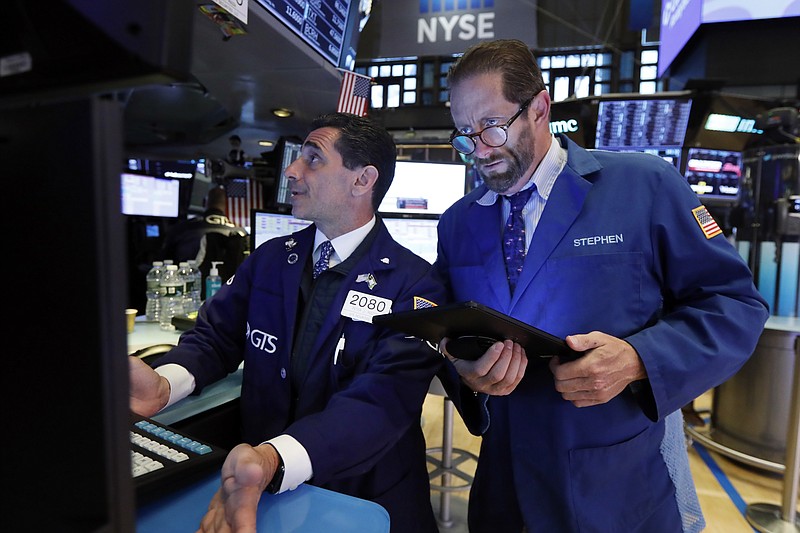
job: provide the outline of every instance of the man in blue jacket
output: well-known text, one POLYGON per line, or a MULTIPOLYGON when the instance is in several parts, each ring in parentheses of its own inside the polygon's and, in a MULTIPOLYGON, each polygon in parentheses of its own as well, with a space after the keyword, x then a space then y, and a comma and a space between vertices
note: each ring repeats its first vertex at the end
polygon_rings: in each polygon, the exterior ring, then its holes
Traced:
POLYGON ((201 524, 204 532, 253 527, 261 492, 290 490, 305 482, 374 501, 389 510, 392 532, 438 531, 431 506, 424 441, 420 423, 422 405, 433 376, 442 365, 443 357, 424 343, 370 324, 374 315, 434 305, 444 296, 443 287, 431 281, 429 264, 395 242, 375 212, 393 179, 397 148, 387 131, 366 118, 337 113, 318 118, 303 145, 300 157, 287 168, 294 216, 315 222, 305 230, 266 242, 256 249, 214 297, 203 303, 195 328, 182 334, 179 345, 158 361, 157 373, 136 359, 131 359, 131 408, 146 417, 236 370, 244 362, 241 405, 244 442, 231 451, 222 469, 222 485, 201 524))
POLYGON ((753 286, 751 272, 675 168, 654 155, 588 151, 549 131, 550 99, 533 55, 524 43, 513 40, 481 43, 466 52, 449 71, 451 113, 456 127, 450 142, 457 150, 472 157, 484 183, 455 204, 440 218, 437 271, 448 285, 451 301, 478 301, 562 338, 583 357, 571 362, 537 357, 510 341, 496 342, 476 362, 449 358, 444 382, 471 431, 483 437, 469 504, 470 532, 686 532, 702 530, 704 524, 688 465, 680 408, 734 374, 752 353, 769 313, 765 303, 753 286))

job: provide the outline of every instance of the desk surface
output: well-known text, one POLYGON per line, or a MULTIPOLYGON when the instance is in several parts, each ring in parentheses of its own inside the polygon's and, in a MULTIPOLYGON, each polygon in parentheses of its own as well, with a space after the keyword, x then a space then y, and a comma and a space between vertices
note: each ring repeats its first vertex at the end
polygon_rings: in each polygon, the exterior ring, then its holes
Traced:
POLYGON ((146 321, 144 316, 137 316, 134 326, 134 331, 127 336, 128 348, 128 353, 130 354, 142 348, 158 344, 170 344, 177 345, 181 332, 176 330, 170 331, 161 330, 159 323, 151 321, 146 321))
MULTIPOLYGON (((301 485, 295 490, 276 495, 263 494, 259 503, 257 518, 257 532, 330 533, 349 533, 356 531, 363 533, 384 533, 390 531, 389 513, 379 504, 308 485, 301 485)), ((137 511, 136 533, 161 533, 167 531, 194 531, 198 526, 212 498, 219 486, 219 474, 215 473, 208 478, 155 502, 143 506, 137 511)))
POLYGON ((776 316, 770 316, 767 321, 765 329, 794 332, 800 332, 800 318, 796 317, 776 316))

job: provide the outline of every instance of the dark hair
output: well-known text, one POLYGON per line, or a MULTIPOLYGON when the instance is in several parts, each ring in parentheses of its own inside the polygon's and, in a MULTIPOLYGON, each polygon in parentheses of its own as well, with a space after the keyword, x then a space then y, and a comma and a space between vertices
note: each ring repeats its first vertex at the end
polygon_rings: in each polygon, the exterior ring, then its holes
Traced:
POLYGON ((502 74, 503 85, 502 90, 506 100, 520 104, 529 100, 541 91, 546 89, 540 69, 533 54, 527 45, 521 41, 514 39, 509 39, 477 43, 471 47, 450 67, 447 78, 449 87, 451 88, 466 79, 476 75, 498 72, 502 74))
POLYGON ((312 123, 314 129, 329 127, 339 130, 340 135, 334 146, 341 156, 345 167, 351 170, 361 166, 372 165, 378 169, 378 178, 373 191, 372 199, 373 207, 376 211, 389 188, 394 176, 397 151, 395 143, 391 135, 384 128, 369 118, 347 113, 330 113, 316 118, 312 123))

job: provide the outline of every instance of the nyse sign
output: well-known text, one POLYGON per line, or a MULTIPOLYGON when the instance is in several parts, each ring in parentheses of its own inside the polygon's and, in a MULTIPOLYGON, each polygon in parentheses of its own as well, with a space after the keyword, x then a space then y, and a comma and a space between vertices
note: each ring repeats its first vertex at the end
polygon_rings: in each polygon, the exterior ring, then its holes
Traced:
POLYGON ((457 39, 463 41, 494 39, 494 12, 484 12, 476 14, 468 13, 461 15, 431 17, 427 19, 423 18, 418 19, 417 44, 428 42, 434 43, 441 39, 447 42, 457 39))
POLYGON ((536 29, 536 1, 531 0, 521 3, 517 0, 392 0, 382 3, 377 51, 374 57, 393 57, 451 55, 463 53, 468 47, 486 40, 513 38, 521 40, 532 48, 537 48, 536 29))

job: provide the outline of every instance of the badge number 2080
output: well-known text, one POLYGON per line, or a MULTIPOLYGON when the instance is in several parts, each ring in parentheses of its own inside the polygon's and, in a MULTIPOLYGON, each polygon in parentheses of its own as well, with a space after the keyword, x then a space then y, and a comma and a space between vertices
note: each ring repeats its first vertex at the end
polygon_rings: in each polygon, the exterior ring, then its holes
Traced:
POLYGON ((357 291, 351 290, 347 295, 340 315, 357 320, 371 323, 374 316, 391 313, 392 304, 392 300, 357 291))

